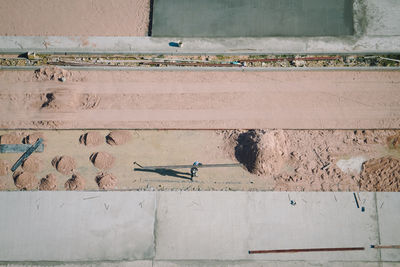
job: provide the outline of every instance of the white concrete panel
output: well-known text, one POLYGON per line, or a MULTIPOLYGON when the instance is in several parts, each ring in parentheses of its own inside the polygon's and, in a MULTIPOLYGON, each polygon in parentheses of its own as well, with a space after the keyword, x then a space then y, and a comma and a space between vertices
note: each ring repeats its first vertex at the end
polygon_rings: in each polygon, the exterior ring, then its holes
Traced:
POLYGON ((245 258, 247 251, 246 240, 249 235, 248 223, 246 215, 247 199, 247 193, 243 192, 236 192, 232 193, 222 192, 157 192, 158 199, 156 233, 156 259, 207 259, 211 260, 216 259, 241 259, 245 258))
POLYGON ((60 267, 152 267, 152 262, 153 261, 150 260, 146 261, 141 261, 119 262, 104 262, 82 263, 51 263, 45 262, 47 263, 42 263, 38 262, 38 263, 27 264, 23 263, 15 264, 6 264, 2 265, 0 262, 0 266, 11 267, 47 267, 51 266, 60 267))
POLYGON ((376 35, 377 36, 391 36, 400 35, 400 2, 397 0, 366 0, 366 14, 365 18, 367 22, 366 34, 370 36, 376 35))
POLYGON ((373 193, 367 194, 361 194, 363 200, 361 204, 365 207, 365 213, 356 207, 352 193, 296 193, 276 192, 158 192, 157 229, 157 259, 173 259, 177 260, 210 259, 225 260, 229 259, 274 260, 306 260, 375 261, 379 259, 377 250, 338 252, 248 255, 248 250, 253 250, 325 247, 367 247, 378 240, 375 203, 373 193), (290 205, 290 200, 296 200, 296 206, 290 205))
MULTIPOLYGON (((387 192, 383 193, 377 193, 377 206, 379 218, 380 239, 381 245, 400 245, 400 193, 396 192, 390 193, 387 192)), ((400 261, 400 249, 381 249, 381 255, 382 261, 400 261)))
MULTIPOLYGON (((249 195, 249 212, 248 219, 251 232, 248 242, 249 250, 263 250, 307 248, 356 247, 368 247, 378 240, 378 232, 374 197, 373 193, 360 193, 360 208, 356 207, 353 194, 349 192, 343 193, 316 192, 302 193, 287 193, 271 192, 267 194, 257 193, 249 195), (296 202, 295 206, 289 204, 289 199, 296 202), (365 212, 361 212, 361 206, 365 207, 365 212)), ((324 252, 290 253, 270 254, 249 255, 251 259, 276 260, 315 260, 348 261, 378 261, 378 253, 371 248, 364 251, 324 252)))
POLYGON ((0 192, 0 261, 87 261, 149 259, 154 256, 153 239, 155 192, 0 192))

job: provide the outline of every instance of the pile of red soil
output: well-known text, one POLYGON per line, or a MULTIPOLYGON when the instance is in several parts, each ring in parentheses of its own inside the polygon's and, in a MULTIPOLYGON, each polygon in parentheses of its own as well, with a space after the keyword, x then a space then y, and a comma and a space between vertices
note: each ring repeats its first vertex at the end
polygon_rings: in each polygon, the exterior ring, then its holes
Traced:
POLYGON ((69 175, 73 173, 74 169, 76 168, 76 164, 74 159, 72 157, 68 156, 56 156, 52 161, 52 166, 56 168, 58 172, 59 172, 65 175, 69 175))
POLYGON ((10 167, 9 163, 7 161, 3 160, 0 159, 0 176, 3 176, 7 175, 10 167))
POLYGON ((95 180, 98 185, 99 188, 103 190, 106 190, 115 189, 115 188, 117 184, 117 179, 113 174, 105 173, 101 173, 96 176, 95 180))
POLYGON ((69 111, 75 111, 77 107, 78 109, 79 103, 78 95, 72 91, 68 89, 57 89, 47 93, 43 93, 41 96, 41 100, 42 102, 40 108, 40 109, 44 110, 48 110, 52 111, 56 110, 69 111))
POLYGON ((22 169, 27 172, 34 173, 36 173, 40 171, 42 167, 42 163, 40 159, 35 155, 32 155, 26 159, 22 164, 22 169))
POLYGON ((66 70, 56 67, 44 67, 46 68, 41 68, 35 71, 34 74, 33 79, 39 81, 49 81, 51 80, 62 81, 63 79, 68 80, 72 75, 72 73, 66 70))
POLYGON ((90 157, 90 160, 96 168, 103 170, 107 170, 113 167, 115 160, 115 158, 110 154, 106 152, 95 152, 97 153, 93 153, 90 157))
POLYGON ((71 178, 68 180, 67 181, 64 186, 66 190, 77 191, 79 191, 84 190, 85 186, 85 181, 83 177, 78 174, 73 174, 71 178))
POLYGON ((251 130, 238 135, 237 140, 237 145, 235 148, 235 155, 238 161, 242 163, 247 168, 249 172, 259 175, 271 174, 279 172, 287 156, 287 152, 285 138, 283 131, 277 131, 251 130))
POLYGON ((40 190, 52 191, 57 189, 57 180, 55 175, 53 174, 49 174, 44 178, 42 178, 40 182, 39 189, 40 190))
POLYGON ((36 132, 38 133, 34 133, 27 136, 23 139, 23 143, 26 144, 31 144, 31 145, 35 144, 38 139, 41 138, 43 141, 44 139, 44 134, 41 132, 36 132))
POLYGON ((364 191, 385 191, 396 192, 400 191, 400 160, 396 159, 392 157, 383 157, 369 160, 363 164, 363 169, 359 181, 360 189, 364 191))
POLYGON ((19 189, 22 190, 28 190, 37 189, 38 185, 38 180, 35 176, 34 174, 27 172, 15 172, 13 176, 15 186, 19 189))
POLYGON ((0 136, 0 144, 21 144, 23 139, 23 138, 22 134, 18 133, 10 133, 8 134, 7 134, 0 136))
POLYGON ((106 140, 109 145, 122 145, 130 141, 131 137, 132 137, 129 131, 118 130, 110 132, 106 137, 106 140))
POLYGON ((84 146, 89 146, 91 147, 101 145, 105 140, 104 136, 97 132, 88 132, 80 136, 79 141, 80 143, 86 145, 84 146))

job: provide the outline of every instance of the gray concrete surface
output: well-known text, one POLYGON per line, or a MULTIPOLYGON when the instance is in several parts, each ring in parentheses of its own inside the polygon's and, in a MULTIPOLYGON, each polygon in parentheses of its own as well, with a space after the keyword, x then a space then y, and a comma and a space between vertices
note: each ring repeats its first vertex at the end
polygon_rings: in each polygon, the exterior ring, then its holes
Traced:
POLYGON ((159 194, 157 216, 157 259, 176 259, 180 260, 199 259, 213 259, 300 260, 318 260, 322 258, 329 260, 373 261, 378 259, 377 250, 371 250, 351 252, 344 252, 248 255, 248 250, 282 249, 310 247, 333 247, 364 246, 378 242, 378 228, 376 218, 375 202, 372 194, 365 195, 365 201, 366 212, 362 213, 355 208, 353 195, 349 193, 345 194, 313 193, 302 194, 292 193, 251 193, 241 192, 216 194, 212 192, 183 192, 179 194, 173 193, 165 193, 159 194), (289 197, 297 202, 296 206, 289 205, 289 197))
MULTIPOLYGON (((381 194, 377 194, 377 207, 379 219, 380 239, 382 244, 395 245, 400 243, 400 198, 398 197, 399 193, 383 193, 381 194)), ((385 249, 381 251, 381 259, 384 261, 400 261, 400 249, 385 249)))
POLYGON ((353 0, 282 0, 278 1, 272 0, 217 0, 154 0, 152 36, 157 37, 257 37, 280 36, 340 36, 353 34, 353 0))
POLYGON ((138 192, 134 194, 127 192, 99 193, 94 192, 1 192, 0 197, 0 261, 88 261, 134 259, 148 259, 154 257, 154 240, 153 235, 155 200, 155 193, 149 192, 138 192))
POLYGON ((178 38, 128 37, 111 37, 93 36, 85 38, 80 38, 64 36, 0 36, 0 53, 19 53, 30 51, 53 53, 63 53, 67 52, 76 53, 159 53, 182 54, 194 53, 203 54, 271 54, 294 53, 400 53, 400 3, 396 0, 354 0, 354 25, 355 35, 346 37, 276 37, 254 38, 178 38), (169 46, 169 42, 183 40, 183 47, 179 48, 169 46))
POLYGON ((337 266, 400 266, 399 250, 380 250, 367 248, 372 244, 396 244, 400 243, 398 226, 400 201, 400 193, 360 193, 360 205, 365 207, 365 213, 356 208, 352 192, 340 193, 247 192, 202 192, 0 192, 0 265, 17 266, 121 266, 125 267, 148 266, 167 267, 190 266, 337 266), (302 248, 307 247, 345 247, 360 246, 366 247, 366 251, 250 255, 246 252, 250 249, 302 248), (291 205, 289 200, 294 200, 296 205, 291 205))

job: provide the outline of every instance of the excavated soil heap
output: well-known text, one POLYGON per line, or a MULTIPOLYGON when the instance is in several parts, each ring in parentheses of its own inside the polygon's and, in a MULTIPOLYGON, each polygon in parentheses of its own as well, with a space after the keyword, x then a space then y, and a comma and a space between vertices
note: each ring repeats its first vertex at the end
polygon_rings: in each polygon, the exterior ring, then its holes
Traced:
POLYGON ((110 154, 106 152, 95 152, 97 153, 93 153, 90 157, 90 160, 96 168, 103 170, 106 170, 112 168, 114 164, 115 160, 115 158, 110 154))
POLYGON ((117 184, 117 179, 114 175, 107 173, 101 173, 97 175, 95 179, 100 189, 106 190, 115 189, 115 188, 117 184))
POLYGON ((259 175, 269 174, 279 172, 287 155, 285 144, 285 137, 282 131, 274 131, 252 130, 240 134, 237 138, 237 145, 235 148, 235 155, 238 161, 243 164, 247 168, 249 172, 259 175))
POLYGON ((35 70, 33 78, 33 80, 40 81, 46 81, 55 80, 62 81, 63 79, 68 80, 72 75, 72 73, 66 70, 56 67, 44 67, 46 68, 42 68, 35 70))
POLYGON ((36 132, 38 133, 34 133, 27 136, 23 139, 23 143, 26 144, 31 144, 31 145, 35 144, 38 139, 41 138, 43 141, 44 139, 44 134, 41 132, 36 132))
MULTIPOLYGON (((361 174, 352 172, 344 172, 335 163, 344 157, 364 156, 368 158, 373 158, 386 149, 393 150, 389 153, 399 154, 400 131, 396 130, 358 130, 354 131, 348 130, 323 130, 319 131, 299 130, 271 131, 258 130, 244 131, 235 130, 233 131, 222 131, 226 140, 222 148, 230 155, 235 155, 236 159, 244 165, 249 171, 274 183, 273 190, 280 191, 347 191, 366 190, 365 186, 361 188, 361 174)), ((386 190, 392 190, 393 184, 375 185, 386 190), (381 186, 389 186, 385 189, 381 186)), ((396 174, 396 168, 389 169, 392 176, 396 174)), ((369 179, 363 174, 364 179, 369 179)), ((378 189, 370 189, 374 192, 378 189)))
POLYGON ((108 144, 113 145, 122 145, 126 143, 130 140, 132 136, 131 136, 130 132, 121 130, 116 130, 118 131, 113 131, 108 134, 106 138, 108 144))
POLYGON ((3 176, 7 175, 10 167, 9 163, 7 161, 3 160, 0 159, 0 176, 3 176))
POLYGON ((21 190, 29 190, 36 189, 38 186, 38 180, 35 176, 34 174, 27 172, 15 172, 13 176, 14 182, 16 187, 21 190))
POLYGON ((363 168, 359 182, 360 189, 366 191, 389 191, 396 192, 400 191, 400 160, 390 157, 383 157, 369 160, 363 164, 363 168))
POLYGON ((85 181, 83 177, 78 174, 73 174, 71 178, 68 180, 67 181, 64 186, 66 190, 77 191, 79 191, 84 190, 85 186, 85 181))
POLYGON ((72 157, 68 156, 63 156, 59 157, 59 156, 53 159, 51 163, 57 170, 59 172, 65 175, 69 175, 73 173, 74 169, 76 168, 76 164, 74 159, 72 157))
POLYGON ((8 134, 7 134, 0 136, 0 144, 21 144, 22 142, 23 136, 21 134, 17 133, 10 133, 8 134))
POLYGON ((36 173, 40 171, 42 167, 42 163, 40 159, 36 156, 34 155, 32 155, 26 159, 22 164, 22 169, 27 172, 34 173, 36 173))
POLYGON ((86 146, 92 146, 90 147, 101 145, 105 140, 105 139, 100 133, 96 132, 88 132, 80 136, 79 141, 80 143, 85 145, 86 146))
POLYGON ((49 174, 45 176, 47 177, 41 179, 39 187, 39 190, 44 190, 49 191, 56 190, 57 188, 57 180, 55 175, 53 174, 49 174))
POLYGON ((56 89, 50 92, 44 93, 40 96, 41 104, 40 109, 45 110, 53 111, 57 110, 68 111, 75 111, 79 106, 79 96, 75 92, 68 89, 56 89))

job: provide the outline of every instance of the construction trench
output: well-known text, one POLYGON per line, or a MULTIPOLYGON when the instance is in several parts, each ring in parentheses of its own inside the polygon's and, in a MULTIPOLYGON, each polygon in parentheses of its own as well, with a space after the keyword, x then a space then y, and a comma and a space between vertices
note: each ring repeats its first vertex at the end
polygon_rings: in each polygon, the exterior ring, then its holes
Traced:
POLYGON ((400 5, 390 0, 337 0, 318 5, 313 0, 273 2, 253 0, 246 4, 236 1, 209 1, 155 0, 71 1, 67 3, 44 0, 0 0, 0 88, 0 265, 15 266, 261 266, 400 266, 400 232, 397 227, 400 216, 400 44, 400 5), (277 21, 283 21, 282 25, 269 26, 277 21))

